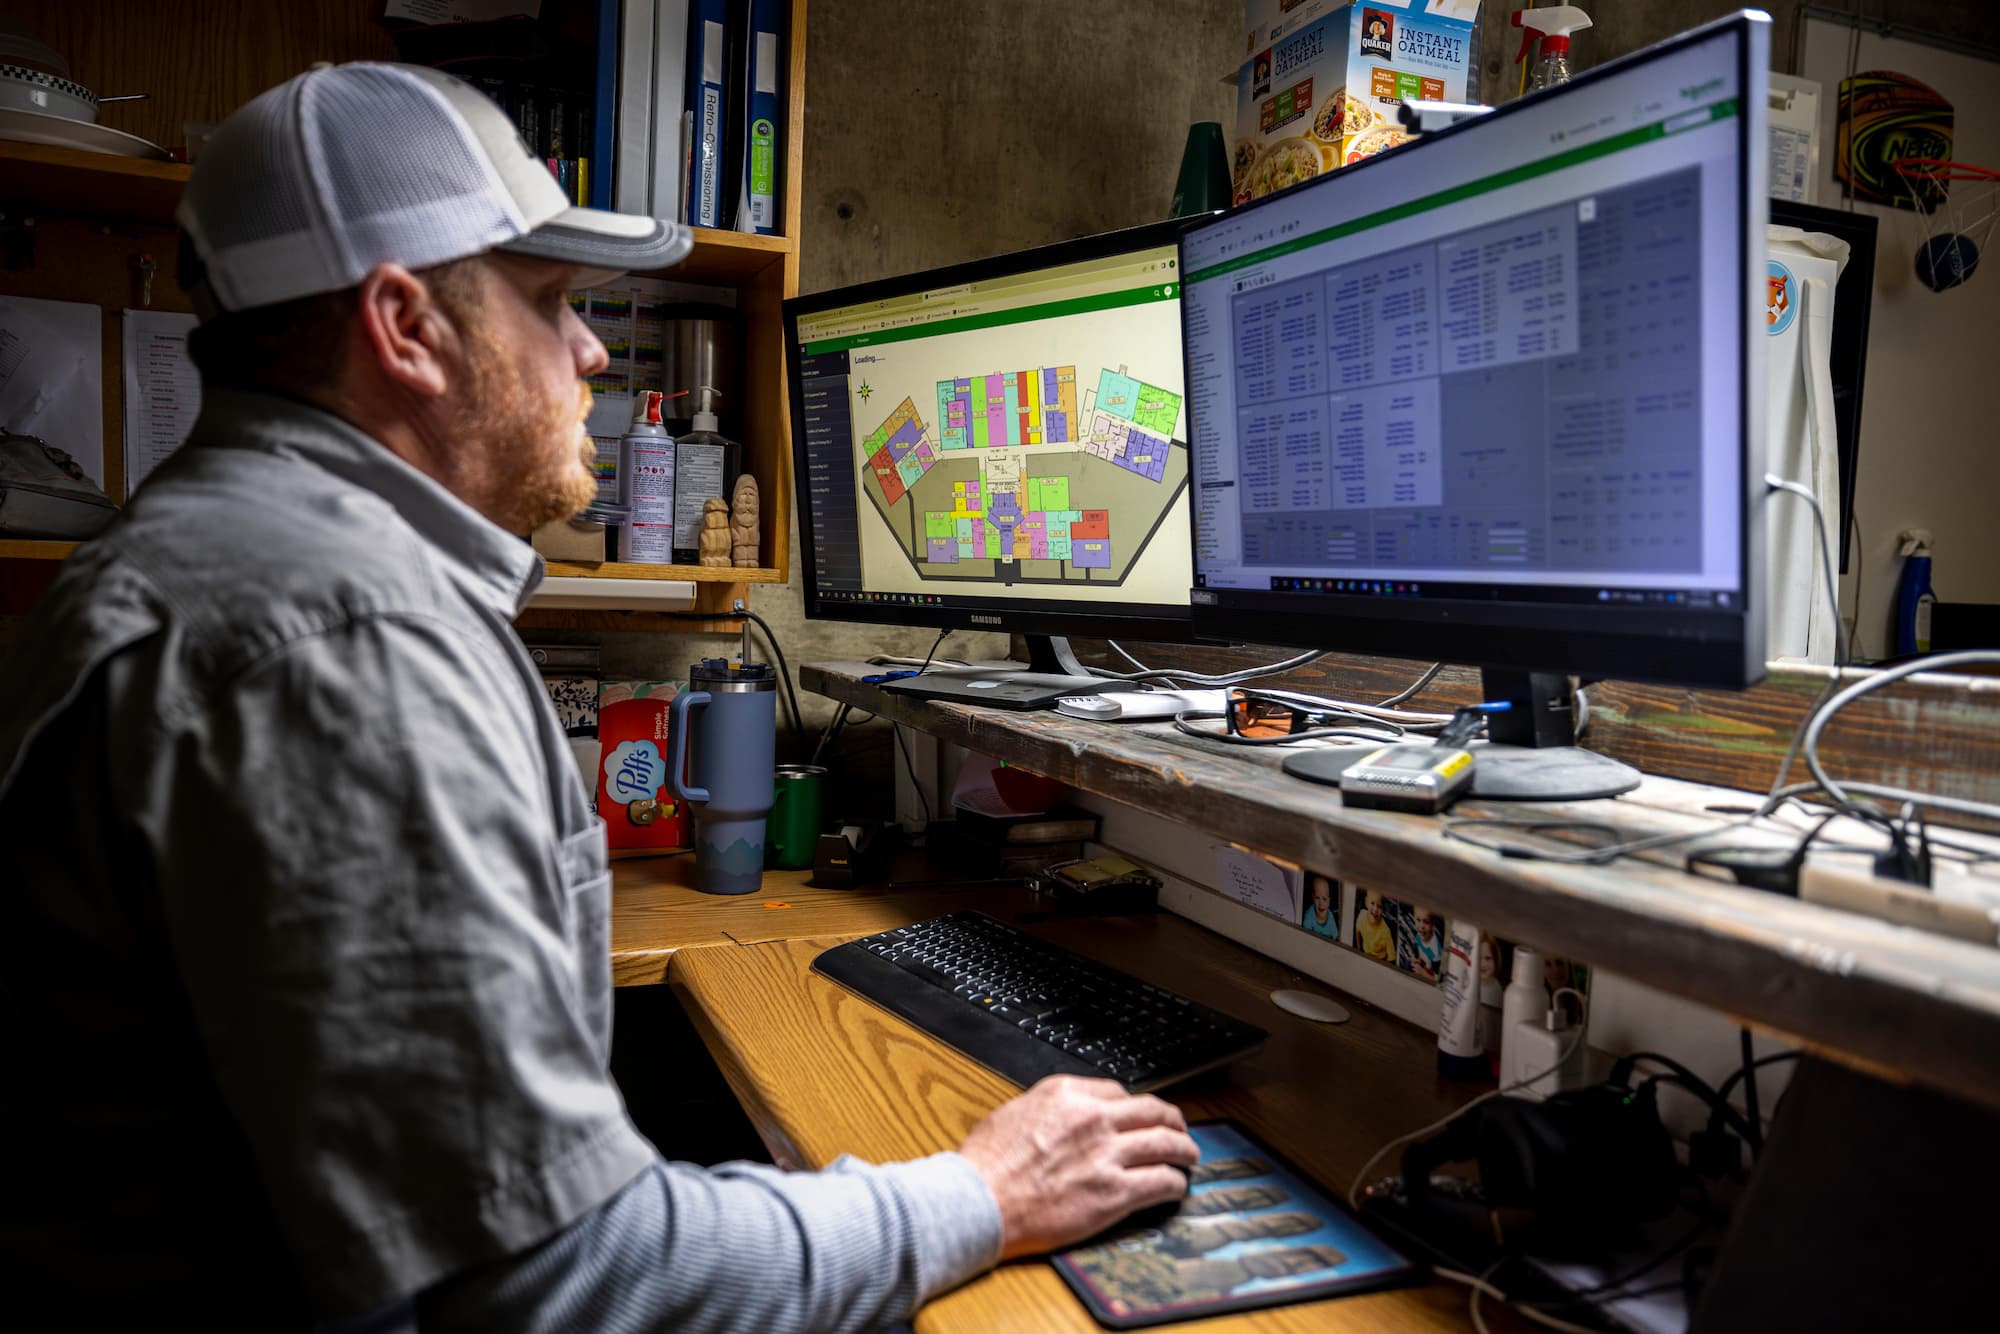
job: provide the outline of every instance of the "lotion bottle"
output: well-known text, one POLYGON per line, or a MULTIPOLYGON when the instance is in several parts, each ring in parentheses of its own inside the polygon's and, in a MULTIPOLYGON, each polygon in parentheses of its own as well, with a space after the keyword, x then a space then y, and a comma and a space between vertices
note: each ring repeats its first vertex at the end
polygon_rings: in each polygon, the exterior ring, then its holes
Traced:
POLYGON ((681 564, 697 564, 700 555, 699 541, 704 503, 711 498, 730 499, 735 479, 742 474, 741 445, 720 433, 715 405, 721 394, 707 385, 697 388, 693 429, 679 437, 676 443, 674 518, 676 535, 674 560, 681 564))

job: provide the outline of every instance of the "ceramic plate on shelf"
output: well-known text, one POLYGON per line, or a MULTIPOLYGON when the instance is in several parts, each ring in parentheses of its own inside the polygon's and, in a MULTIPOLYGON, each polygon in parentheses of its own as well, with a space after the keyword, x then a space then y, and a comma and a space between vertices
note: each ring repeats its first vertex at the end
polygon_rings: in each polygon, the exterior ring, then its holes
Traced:
POLYGON ((139 137, 101 125, 10 107, 0 107, 0 138, 135 158, 168 161, 171 157, 164 149, 139 137))

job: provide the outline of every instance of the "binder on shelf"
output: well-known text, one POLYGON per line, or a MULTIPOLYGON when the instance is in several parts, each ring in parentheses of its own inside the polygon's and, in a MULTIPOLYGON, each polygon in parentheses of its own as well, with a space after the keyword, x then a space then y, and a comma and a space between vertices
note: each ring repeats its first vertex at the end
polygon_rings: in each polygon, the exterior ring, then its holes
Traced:
POLYGON ((648 204, 636 210, 667 221, 687 221, 686 161, 683 146, 688 70, 688 44, 691 0, 627 0, 628 15, 635 6, 648 10, 649 34, 647 53, 651 60, 644 143, 649 162, 648 204))
POLYGON ((743 0, 748 14, 744 44, 741 82, 743 111, 737 209, 733 225, 737 231, 769 235, 778 233, 776 205, 780 134, 779 74, 781 47, 780 33, 786 6, 784 0, 743 0))
MULTIPOLYGON (((619 212, 676 218, 677 213, 660 214, 654 210, 654 180, 655 13, 660 0, 606 0, 620 7, 616 52, 615 132, 610 155, 601 160, 613 163, 609 181, 614 206, 619 212)), ((675 40, 674 70, 681 67, 679 42, 675 40)), ((605 90, 600 71, 599 96, 605 90)), ((678 207, 677 188, 674 209, 678 207)))
POLYGON ((727 75, 728 0, 689 0, 688 13, 686 106, 691 116, 690 189, 684 220, 696 226, 715 228, 723 226, 729 214, 726 198, 726 181, 733 181, 733 171, 726 170, 728 108, 727 75))
POLYGON ((579 172, 584 191, 579 201, 592 208, 607 209, 612 208, 611 167, 615 150, 622 53, 619 40, 621 0, 599 0, 594 93, 591 109, 591 141, 578 144, 577 150, 587 161, 579 172))

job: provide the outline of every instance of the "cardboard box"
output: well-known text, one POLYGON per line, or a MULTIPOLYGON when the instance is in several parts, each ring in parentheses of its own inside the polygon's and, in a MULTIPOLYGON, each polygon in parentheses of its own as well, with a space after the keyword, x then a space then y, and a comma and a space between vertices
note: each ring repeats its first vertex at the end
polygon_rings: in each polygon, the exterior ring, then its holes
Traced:
POLYGON ((1407 141, 1396 112, 1405 99, 1464 101, 1468 85, 1476 0, 1360 0, 1336 5, 1327 0, 1300 0, 1287 9, 1281 0, 1251 0, 1246 8, 1252 52, 1238 73, 1238 112, 1231 150, 1232 202, 1240 205, 1407 141), (1276 16, 1258 25, 1259 14, 1275 8, 1276 16))
POLYGON ((546 560, 584 563, 603 562, 606 558, 606 527, 601 523, 579 517, 555 520, 535 530, 531 537, 532 546, 546 560))
POLYGON ((688 811, 678 803, 668 782, 669 708, 680 687, 677 682, 605 681, 600 691, 598 713, 599 760, 596 810, 606 825, 607 845, 614 855, 676 850, 692 846, 688 811))

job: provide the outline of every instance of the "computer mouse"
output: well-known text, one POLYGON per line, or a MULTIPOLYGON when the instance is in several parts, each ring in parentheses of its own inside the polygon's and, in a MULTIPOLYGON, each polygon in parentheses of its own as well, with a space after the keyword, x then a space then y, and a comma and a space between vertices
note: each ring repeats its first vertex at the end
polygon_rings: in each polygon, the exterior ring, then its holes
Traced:
POLYGON ((1058 711, 1074 716, 1090 718, 1114 718, 1120 716, 1122 708, 1118 702, 1098 696, 1083 695, 1062 697, 1057 702, 1058 711))
POLYGON ((1116 1225, 1113 1231, 1123 1235, 1136 1231, 1163 1227, 1180 1213, 1184 1199, 1173 1199, 1144 1207, 1135 1211, 1116 1225))

